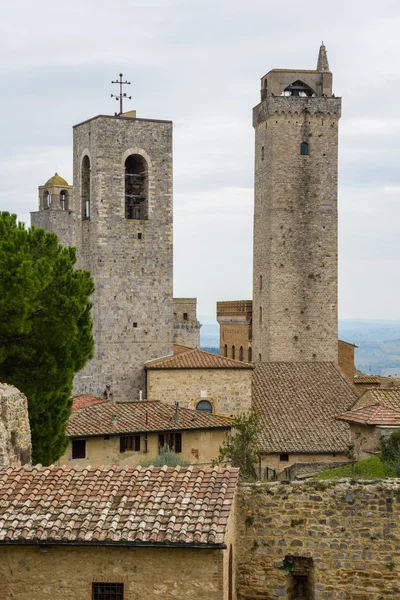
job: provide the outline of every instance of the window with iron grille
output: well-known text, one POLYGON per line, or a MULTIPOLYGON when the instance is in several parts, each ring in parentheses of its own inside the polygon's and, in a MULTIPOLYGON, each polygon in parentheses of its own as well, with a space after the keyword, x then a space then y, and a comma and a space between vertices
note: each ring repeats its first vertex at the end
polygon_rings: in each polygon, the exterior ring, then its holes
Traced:
POLYGON ((92 584, 92 600, 124 600, 124 583, 110 583, 96 582, 92 584))

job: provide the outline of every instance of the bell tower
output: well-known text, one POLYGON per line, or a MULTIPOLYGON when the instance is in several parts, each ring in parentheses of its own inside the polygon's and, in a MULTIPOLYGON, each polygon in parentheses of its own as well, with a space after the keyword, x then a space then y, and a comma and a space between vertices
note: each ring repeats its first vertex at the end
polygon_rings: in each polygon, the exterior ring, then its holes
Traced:
POLYGON ((261 102, 253 110, 253 125, 255 129, 255 194, 254 217, 253 304, 253 361, 331 361, 336 363, 338 359, 337 340, 337 232, 338 124, 341 113, 341 100, 332 94, 332 74, 329 69, 326 49, 323 44, 320 48, 316 70, 274 69, 261 78, 261 102))

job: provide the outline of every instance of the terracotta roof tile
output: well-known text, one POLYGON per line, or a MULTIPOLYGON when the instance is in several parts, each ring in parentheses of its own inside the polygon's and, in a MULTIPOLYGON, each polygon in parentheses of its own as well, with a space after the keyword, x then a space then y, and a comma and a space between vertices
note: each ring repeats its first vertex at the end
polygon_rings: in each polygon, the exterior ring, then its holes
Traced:
POLYGON ((90 544, 95 545, 108 544, 151 545, 180 544, 191 546, 198 544, 209 547, 223 544, 228 520, 238 479, 238 469, 202 467, 198 466, 182 467, 88 467, 72 468, 55 466, 43 467, 32 467, 9 468, 0 472, 0 544, 43 543, 90 544))
POLYGON ((136 402, 114 403, 105 402, 74 411, 71 416, 67 426, 66 433, 68 437, 89 436, 156 431, 225 428, 231 428, 232 420, 227 417, 179 407, 176 412, 176 407, 156 401, 138 401, 136 402))
POLYGON ((400 387, 395 387, 393 388, 385 388, 369 389, 364 392, 353 405, 352 408, 357 408, 363 406, 368 406, 374 404, 380 404, 385 405, 394 409, 400 409, 400 387))
POLYGON ((73 402, 72 409, 73 411, 90 406, 107 402, 103 397, 97 396, 93 394, 87 393, 89 394, 84 394, 78 395, 73 397, 73 402))
POLYGON ((148 369, 218 369, 216 368, 229 369, 239 368, 246 369, 252 369, 253 365, 242 361, 236 360, 218 355, 195 348, 186 348, 186 352, 182 349, 186 347, 179 346, 178 351, 171 355, 149 361, 144 365, 148 369))
POLYGON ((252 401, 253 409, 260 415, 263 428, 260 438, 260 449, 266 453, 325 453, 342 452, 348 449, 349 437, 349 428, 347 424, 337 421, 335 417, 350 408, 358 397, 356 392, 333 363, 314 362, 312 363, 263 363, 257 364, 253 374, 253 390, 252 401))
POLYGON ((357 384, 380 384, 381 379, 377 376, 367 375, 356 375, 354 378, 354 383, 357 384))
POLYGON ((337 417, 339 420, 367 425, 396 426, 400 426, 400 409, 396 409, 380 404, 371 405, 357 408, 346 412, 337 417))

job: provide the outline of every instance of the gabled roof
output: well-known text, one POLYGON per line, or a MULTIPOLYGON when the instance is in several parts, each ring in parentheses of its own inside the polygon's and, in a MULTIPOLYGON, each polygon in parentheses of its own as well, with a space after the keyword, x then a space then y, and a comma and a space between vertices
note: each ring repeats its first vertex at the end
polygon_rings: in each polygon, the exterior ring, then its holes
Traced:
POLYGON ((339 415, 337 418, 344 421, 352 423, 357 423, 366 425, 385 426, 400 426, 400 409, 396 409, 380 404, 376 404, 357 408, 339 415))
POLYGON ((253 365, 242 361, 236 360, 218 355, 195 348, 191 348, 178 346, 176 351, 174 350, 174 354, 149 361, 145 363, 145 369, 252 369, 253 365))
POLYGON ((368 389, 364 391, 353 405, 352 408, 358 408, 362 406, 368 406, 374 404, 380 404, 385 405, 394 409, 400 409, 400 387, 395 387, 393 388, 386 388, 368 389))
POLYGON ((158 401, 135 401, 137 402, 111 403, 107 402, 82 408, 73 412, 69 420, 66 431, 67 437, 72 437, 138 433, 201 429, 232 428, 232 419, 210 413, 164 404, 158 401))
POLYGON ((85 394, 81 394, 73 397, 73 401, 72 408, 73 411, 90 406, 107 402, 107 400, 102 397, 89 393, 85 394))
POLYGON ((180 467, 92 467, 70 468, 63 466, 39 467, 9 468, 0 472, 0 544, 41 544, 123 545, 188 546, 219 547, 223 544, 238 478, 238 469, 221 468, 210 468, 198 466, 180 467))
POLYGON ((260 448, 263 453, 330 453, 347 451, 349 442, 349 428, 347 424, 337 421, 335 417, 352 406, 357 397, 356 392, 333 363, 323 362, 301 363, 277 362, 275 363, 260 363, 256 365, 253 375, 252 407, 260 416, 262 429, 260 436, 260 448))

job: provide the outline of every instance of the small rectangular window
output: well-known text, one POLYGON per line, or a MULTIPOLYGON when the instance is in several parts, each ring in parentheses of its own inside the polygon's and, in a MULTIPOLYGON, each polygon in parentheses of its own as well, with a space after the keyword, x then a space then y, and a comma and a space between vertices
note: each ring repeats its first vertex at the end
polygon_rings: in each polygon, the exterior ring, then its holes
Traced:
POLYGON ((138 327, 138 323, 137 322, 133 322, 133 328, 137 328, 138 327))
POLYGON ((280 454, 280 462, 288 462, 289 460, 289 454, 283 453, 284 454, 280 454))
POLYGON ((134 435, 134 447, 135 451, 139 452, 140 450, 141 443, 141 439, 140 435, 136 435, 135 437, 134 435))
POLYGON ((183 313, 183 320, 186 321, 188 320, 188 313, 184 312, 186 313, 183 313))
POLYGON ((138 233, 138 239, 142 239, 142 233, 138 233))
POLYGON ((175 433, 174 447, 174 451, 177 453, 181 453, 182 451, 182 434, 180 433, 175 433))
POLYGON ((121 436, 120 439, 120 451, 121 453, 127 451, 140 451, 140 447, 141 441, 140 435, 135 435, 137 436, 121 436))
POLYGON ((92 585, 92 600, 124 600, 124 583, 115 583, 93 582, 92 585))
POLYGON ((81 439, 79 440, 73 440, 72 443, 72 458, 75 459, 79 459, 86 458, 86 441, 85 439, 81 439))

